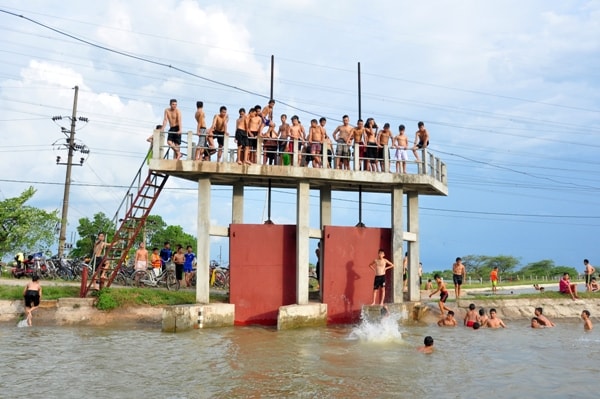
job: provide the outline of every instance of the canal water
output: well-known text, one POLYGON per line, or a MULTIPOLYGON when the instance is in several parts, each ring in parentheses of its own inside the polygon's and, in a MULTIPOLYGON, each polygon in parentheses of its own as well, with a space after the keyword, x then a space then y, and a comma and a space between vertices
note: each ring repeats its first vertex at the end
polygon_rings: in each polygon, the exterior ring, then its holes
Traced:
POLYGON ((482 397, 505 398, 535 397, 552 398, 583 398, 596 396, 596 381, 600 373, 600 330, 584 333, 581 320, 559 321, 556 328, 532 330, 526 320, 508 322, 508 329, 439 328, 435 325, 399 325, 395 314, 381 320, 358 325, 284 331, 258 327, 243 327, 199 330, 176 334, 162 333, 156 329, 131 327, 115 329, 66 327, 42 327, 20 328, 5 324, 0 327, 0 398, 328 398, 467 398, 482 397), (416 350, 427 334, 435 338, 434 354, 422 354, 416 350))

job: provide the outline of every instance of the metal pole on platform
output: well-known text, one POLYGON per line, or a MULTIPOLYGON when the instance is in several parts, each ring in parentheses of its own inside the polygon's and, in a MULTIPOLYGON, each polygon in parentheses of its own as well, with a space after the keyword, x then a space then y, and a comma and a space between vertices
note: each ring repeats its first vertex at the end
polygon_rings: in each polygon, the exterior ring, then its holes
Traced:
POLYGON ((271 72, 270 91, 270 100, 273 100, 274 81, 274 55, 272 55, 271 58, 271 72))
POLYGON ((361 96, 361 71, 360 62, 358 62, 358 119, 362 119, 361 96))
POLYGON ((267 220, 268 221, 264 222, 269 224, 272 223, 271 218, 271 198, 272 186, 272 182, 270 178, 268 181, 268 190, 267 209, 267 220))
POLYGON ((358 190, 359 196, 358 204, 359 216, 359 221, 356 226, 357 227, 365 227, 365 225, 362 221, 362 187, 363 186, 359 185, 359 192, 358 190))

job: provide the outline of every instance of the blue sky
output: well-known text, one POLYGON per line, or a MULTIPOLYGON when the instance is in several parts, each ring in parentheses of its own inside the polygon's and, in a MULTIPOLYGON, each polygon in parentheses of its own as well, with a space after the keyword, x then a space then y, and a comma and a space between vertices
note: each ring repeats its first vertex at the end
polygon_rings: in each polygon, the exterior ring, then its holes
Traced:
MULTIPOLYGON (((90 123, 80 124, 76 137, 92 150, 84 166, 74 168, 70 202, 68 238, 75 230, 78 219, 100 211, 112 216, 147 149, 146 137, 161 118, 170 98, 178 98, 186 131, 194 128, 195 101, 203 99, 209 119, 224 104, 234 116, 238 108, 265 103, 269 94, 270 56, 275 55, 275 113, 298 114, 304 123, 316 116, 327 116, 329 130, 334 128, 344 113, 357 120, 357 62, 362 66, 362 115, 396 127, 403 123, 412 138, 418 121, 423 119, 431 135, 431 150, 448 164, 449 197, 421 197, 421 259, 426 270, 449 268, 456 255, 515 255, 524 264, 544 259, 579 268, 584 257, 598 264, 599 199, 600 97, 600 1, 428 1, 417 4, 407 1, 371 1, 367 8, 359 1, 144 1, 66 2, 35 1, 0 1, 0 118, 3 139, 0 145, 0 199, 15 196, 32 184, 38 191, 31 204, 46 209, 61 209, 65 168, 56 164, 52 144, 63 137, 59 126, 50 117, 71 115, 74 85, 80 86, 78 110, 90 123), (98 45, 151 61, 147 62, 106 51, 98 45), (88 42, 84 43, 49 29, 50 27, 88 42)), ((165 220, 195 234, 196 194, 194 184, 171 178, 155 209, 165 220)), ((389 226, 389 196, 366 195, 363 219, 368 226, 389 226)), ((334 193, 333 224, 354 225, 358 220, 357 195, 334 193)), ((265 217, 265 190, 249 189, 245 206, 246 223, 261 223, 265 217)), ((225 225, 230 221, 230 190, 217 187, 213 193, 213 222, 225 225)), ((294 193, 277 191, 273 195, 273 220, 277 223, 295 223, 288 210, 294 193)), ((210 257, 228 259, 226 241, 214 238, 210 257)), ((311 223, 317 227, 318 204, 315 193, 311 209, 311 223)))

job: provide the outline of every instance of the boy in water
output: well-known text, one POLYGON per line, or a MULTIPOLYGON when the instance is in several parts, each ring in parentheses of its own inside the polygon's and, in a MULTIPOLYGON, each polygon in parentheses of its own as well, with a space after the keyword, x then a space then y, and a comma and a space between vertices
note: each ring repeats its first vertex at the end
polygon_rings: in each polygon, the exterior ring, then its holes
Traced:
POLYGON ((439 291, 440 293, 440 299, 439 303, 440 313, 443 318, 444 311, 452 311, 444 305, 448 297, 448 292, 445 284, 439 275, 440 274, 435 274, 434 278, 437 284, 438 288, 428 296, 430 298, 439 291))
POLYGON ((456 320, 454 317, 454 312, 452 311, 448 311, 446 317, 439 320, 437 324, 441 327, 455 327, 457 324, 456 320))
POLYGON ((498 328, 503 327, 501 328, 506 328, 506 326, 502 320, 496 316, 496 310, 497 309, 494 308, 490 309, 490 318, 488 319, 487 326, 490 328, 498 328))
POLYGON ((373 301, 371 305, 376 305, 376 300, 377 292, 380 291, 380 305, 383 306, 384 304, 385 292, 385 274, 387 270, 393 268, 395 265, 385 258, 385 253, 383 249, 379 249, 378 254, 378 258, 372 261, 368 266, 375 272, 373 297, 373 301))
POLYGON ((488 316, 486 315, 485 310, 484 308, 480 308, 478 313, 478 317, 477 321, 481 327, 486 327, 487 325, 488 320, 488 316))
POLYGON ((475 304, 471 303, 469 306, 469 309, 466 314, 464 320, 464 325, 468 327, 472 327, 475 322, 478 322, 478 312, 474 309, 476 309, 475 304))
POLYGON ((536 307, 534 311, 535 316, 538 320, 541 325, 548 327, 554 327, 555 325, 554 323, 550 321, 547 317, 542 314, 544 308, 540 307, 536 307))
POLYGON ((592 321, 591 323, 590 316, 590 312, 587 310, 583 310, 581 314, 581 317, 584 322, 584 330, 587 331, 591 331, 593 328, 592 321))
POLYGON ((430 336, 426 336, 424 339, 424 345, 420 347, 417 348, 418 351, 422 353, 428 354, 432 353, 434 348, 433 349, 434 342, 433 338, 430 336))

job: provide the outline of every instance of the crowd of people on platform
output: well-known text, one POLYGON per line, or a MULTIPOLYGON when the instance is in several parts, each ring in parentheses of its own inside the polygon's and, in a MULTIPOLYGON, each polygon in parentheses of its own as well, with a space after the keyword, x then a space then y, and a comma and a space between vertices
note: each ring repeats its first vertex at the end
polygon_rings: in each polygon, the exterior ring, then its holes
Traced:
MULTIPOLYGON (((409 140, 405 133, 405 125, 399 125, 397 136, 392 133, 390 123, 385 123, 381 129, 373 118, 359 119, 353 127, 347 114, 342 117, 342 125, 337 126, 330 135, 326 131, 327 118, 311 119, 308 129, 303 126, 298 116, 292 116, 289 124, 287 115, 281 114, 279 127, 275 122, 273 113, 275 101, 271 99, 265 107, 256 105, 248 109, 240 108, 235 124, 235 140, 237 147, 237 164, 256 164, 260 137, 262 141, 262 164, 275 165, 289 165, 294 163, 292 157, 294 153, 298 154, 297 164, 301 166, 323 167, 349 170, 352 157, 352 148, 358 147, 360 167, 358 169, 368 171, 386 171, 384 151, 388 150, 387 157, 391 164, 395 163, 395 173, 405 173, 409 149, 413 152, 416 162, 420 162, 418 151, 427 148, 429 144, 429 134, 423 122, 419 122, 413 145, 409 145, 409 140)), ((225 141, 230 135, 228 128, 229 117, 226 106, 221 106, 218 114, 214 115, 210 128, 207 124, 202 101, 197 101, 195 117, 198 141, 194 155, 187 158, 199 161, 210 161, 213 154, 217 152, 217 163, 222 160, 225 141)), ((163 123, 156 128, 164 131, 168 128, 167 144, 174 151, 174 159, 178 160, 182 158, 181 146, 182 138, 182 116, 175 99, 171 99, 169 107, 165 109, 163 123)))

